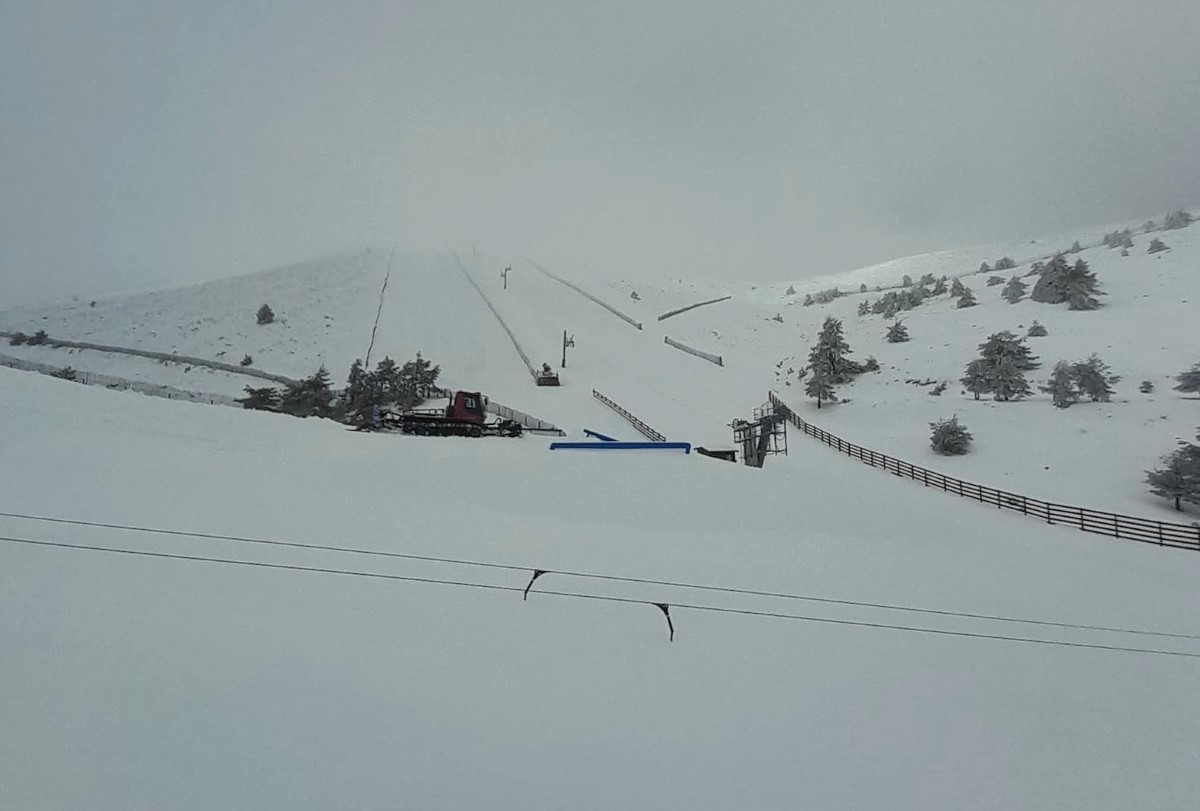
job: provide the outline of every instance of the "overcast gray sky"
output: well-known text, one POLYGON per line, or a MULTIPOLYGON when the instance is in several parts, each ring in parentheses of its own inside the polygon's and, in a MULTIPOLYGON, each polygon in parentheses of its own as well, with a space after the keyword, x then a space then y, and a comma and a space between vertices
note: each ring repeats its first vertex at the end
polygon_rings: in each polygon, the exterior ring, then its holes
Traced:
POLYGON ((969 0, 733 2, 638 0, 443 0, 420 2, 117 0, 108 2, 0 1, 0 307, 34 298, 187 282, 252 270, 366 244, 469 248, 538 256, 569 255, 613 268, 677 268, 681 274, 771 279, 828 273, 900 255, 1149 215, 1200 202, 1200 3, 1195 0, 969 0))

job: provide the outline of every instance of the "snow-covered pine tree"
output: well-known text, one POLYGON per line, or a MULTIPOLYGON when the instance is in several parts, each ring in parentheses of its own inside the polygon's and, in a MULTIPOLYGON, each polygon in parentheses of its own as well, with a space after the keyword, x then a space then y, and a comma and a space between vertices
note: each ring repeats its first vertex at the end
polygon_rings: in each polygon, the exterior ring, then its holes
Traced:
POLYGON ((1190 213, 1182 209, 1167 215, 1164 221, 1164 229, 1169 230, 1181 229, 1190 225, 1195 220, 1190 213))
POLYGON ((245 409, 276 411, 279 404, 279 391, 272 387, 257 388, 245 386, 246 397, 237 398, 237 402, 241 403, 245 409))
POLYGON ((902 276, 901 286, 906 288, 912 286, 913 281, 910 275, 906 274, 902 276))
POLYGON ((1007 256, 1004 256, 996 262, 994 269, 998 271, 1012 269, 1017 266, 1014 260, 1007 256))
POLYGON ((857 314, 860 316, 865 316, 871 312, 871 306, 865 299, 859 302, 857 310, 857 314))
POLYGON ((1048 333, 1047 329, 1036 320, 1034 320, 1027 332, 1027 337, 1045 337, 1048 333))
POLYGON ((1200 504, 1200 446, 1182 441, 1178 449, 1163 458, 1164 467, 1151 471, 1147 471, 1146 481, 1152 493, 1165 498, 1173 499, 1176 510, 1182 510, 1181 501, 1200 504))
POLYGON ((956 416, 930 423, 931 431, 930 441, 932 449, 937 453, 943 455, 961 455, 968 452, 973 437, 965 425, 959 423, 956 416))
POLYGON ((1173 389, 1185 393, 1200 393, 1200 363, 1196 363, 1190 370, 1181 373, 1175 377, 1177 384, 1173 389))
POLYGON ((902 322, 898 320, 888 327, 886 334, 886 340, 891 343, 906 342, 910 339, 907 329, 902 322))
POLYGON ((1105 294, 1098 290, 1096 278, 1085 261, 1080 258, 1069 270, 1063 280, 1069 310, 1094 310, 1100 306, 1095 296, 1105 294))
POLYGON ((809 373, 805 381, 805 394, 816 399, 818 409, 820 409, 824 400, 832 400, 836 397, 826 357, 810 364, 809 373))
POLYGON ((262 325, 271 324, 274 320, 275 316, 272 309, 268 304, 265 303, 261 305, 256 314, 256 318, 257 324, 262 325))
POLYGON ((934 296, 945 294, 947 291, 947 286, 944 278, 939 278, 933 282, 929 293, 934 296))
POLYGON ((828 374, 829 382, 834 385, 845 383, 858 371, 856 365, 845 356, 853 354, 843 336, 841 320, 827 315, 816 343, 809 354, 809 365, 814 369, 814 375, 819 364, 824 363, 828 374))
POLYGON ((1019 302, 1024 296, 1028 287, 1019 277, 1015 276, 1010 278, 1001 293, 1002 297, 1011 304, 1019 302))
POLYGON ((1059 254, 1050 259, 1040 270, 1038 279, 1030 296, 1032 300, 1042 303, 1057 304, 1067 300, 1066 279, 1071 268, 1063 255, 1059 254))
POLYGON ((978 270, 979 273, 988 273, 992 271, 992 269, 987 262, 988 261, 983 261, 980 266, 978 270))
POLYGON ((981 395, 992 392, 991 381, 991 369, 989 363, 983 359, 972 360, 967 366, 964 375, 960 380, 965 389, 973 394, 975 400, 979 400, 981 395))
POLYGON ((994 399, 1001 401, 1008 401, 1021 398, 1030 395, 1032 391, 1022 371, 1012 359, 1004 358, 992 371, 991 383, 994 399))
POLYGON ((1094 402, 1110 402, 1113 391, 1109 382, 1109 368, 1096 354, 1092 353, 1087 360, 1073 364, 1070 369, 1081 394, 1085 394, 1094 402))
POLYGON ((990 335, 986 341, 978 346, 982 357, 993 369, 998 368, 999 363, 1005 359, 1011 360, 1018 370, 1026 371, 1038 368, 1040 364, 1037 357, 1033 355, 1022 339, 1017 338, 1013 333, 1006 330, 990 335))
POLYGON ((959 296, 956 306, 958 308, 965 308, 975 306, 978 304, 971 290, 964 286, 963 291, 959 296))
POLYGON ((967 289, 958 277, 955 277, 951 282, 950 291, 950 295, 952 298, 956 298, 964 294, 967 289))
POLYGON ((1079 392, 1076 388, 1072 365, 1066 361, 1060 361, 1055 364, 1047 385, 1039 387, 1043 392, 1051 394, 1054 406, 1065 409, 1079 400, 1079 392))
POLYGON ((1156 253, 1168 250, 1168 246, 1159 239, 1157 238, 1153 238, 1148 247, 1148 253, 1156 253))
POLYGON ((996 286, 1004 283, 1005 279, 1000 276, 993 275, 989 277, 986 281, 987 286, 996 286))

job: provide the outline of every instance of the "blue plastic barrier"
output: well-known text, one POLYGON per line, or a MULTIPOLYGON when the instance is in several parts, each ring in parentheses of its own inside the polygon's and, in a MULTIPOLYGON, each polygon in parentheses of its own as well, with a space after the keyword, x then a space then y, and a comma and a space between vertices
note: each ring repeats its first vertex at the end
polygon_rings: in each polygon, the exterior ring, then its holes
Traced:
POLYGON ((582 432, 586 435, 605 442, 615 442, 620 441, 606 435, 584 428, 582 432))
POLYGON ((681 450, 686 454, 690 454, 692 444, 685 442, 633 442, 611 441, 601 441, 597 442, 554 442, 549 445, 549 450, 600 450, 605 451, 628 450, 681 450))

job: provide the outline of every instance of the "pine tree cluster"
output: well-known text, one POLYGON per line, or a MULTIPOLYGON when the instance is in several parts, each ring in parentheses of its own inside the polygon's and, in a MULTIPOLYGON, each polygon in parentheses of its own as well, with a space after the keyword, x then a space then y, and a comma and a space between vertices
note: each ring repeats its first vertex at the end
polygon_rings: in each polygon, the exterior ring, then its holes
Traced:
POLYGON ((1127 228, 1122 230, 1110 232, 1105 234, 1103 240, 1103 244, 1110 249, 1123 248, 1127 249, 1133 247, 1132 232, 1127 228))
POLYGON ((1188 212, 1182 209, 1171 213, 1166 216, 1163 226, 1165 230, 1175 230, 1188 227, 1196 219, 1188 212))
POLYGON ((1079 258, 1073 265, 1069 265, 1062 254, 1054 257, 1039 270, 1039 278, 1030 296, 1032 300, 1053 305, 1067 301, 1069 310, 1093 310, 1100 306, 1095 296, 1104 294, 1097 287, 1098 283, 1096 278, 1085 261, 1079 258))
POLYGON ((1109 373, 1109 367, 1094 352, 1087 360, 1073 363, 1062 361, 1056 363, 1047 385, 1039 387, 1042 391, 1051 395, 1053 404, 1059 408, 1068 408, 1083 396, 1087 396, 1092 402, 1109 402, 1113 393, 1111 385, 1117 379, 1109 373))

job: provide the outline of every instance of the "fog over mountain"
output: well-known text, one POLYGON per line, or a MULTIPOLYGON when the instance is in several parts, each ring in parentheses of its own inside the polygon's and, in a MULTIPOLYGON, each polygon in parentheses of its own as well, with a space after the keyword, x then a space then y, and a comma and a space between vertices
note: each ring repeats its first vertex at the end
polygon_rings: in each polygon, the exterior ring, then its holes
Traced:
POLYGON ((426 247, 478 245, 491 253, 570 257, 627 269, 677 267, 683 275, 775 279, 823 274, 909 253, 1145 216, 1200 202, 1195 146, 1200 140, 1200 4, 1186 0, 971 3, 933 2, 532 2, 186 3, 175 0, 124 0, 114 4, 4 2, 0 44, 0 181, 0 298, 5 303, 214 278, 371 243, 426 247))

